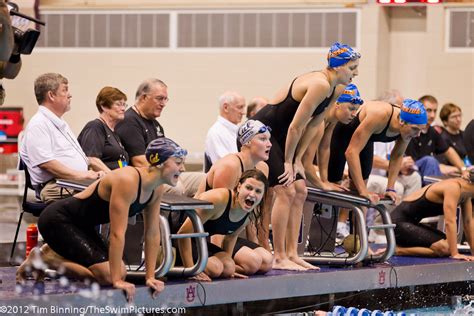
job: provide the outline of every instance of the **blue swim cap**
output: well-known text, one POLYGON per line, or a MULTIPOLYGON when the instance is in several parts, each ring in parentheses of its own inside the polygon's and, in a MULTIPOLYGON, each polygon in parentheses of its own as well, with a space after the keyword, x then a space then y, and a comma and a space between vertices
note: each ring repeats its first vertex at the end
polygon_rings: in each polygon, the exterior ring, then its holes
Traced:
POLYGON ((337 100, 338 103, 342 103, 347 102, 354 104, 361 105, 363 104, 363 100, 361 99, 360 94, 355 84, 350 84, 345 87, 345 88, 343 92, 339 97, 337 100))
POLYGON ((347 45, 336 42, 330 48, 329 52, 327 56, 328 64, 332 68, 340 66, 345 64, 351 60, 355 60, 361 57, 360 53, 356 52, 353 48, 347 45))
POLYGON ((150 142, 146 149, 145 154, 147 161, 153 166, 160 165, 164 163, 168 158, 173 157, 183 157, 187 155, 187 151, 170 139, 165 137, 160 137, 150 142))
POLYGON ((410 99, 405 99, 401 107, 400 119, 407 123, 412 124, 427 124, 427 114, 425 109, 422 103, 418 101, 410 99))

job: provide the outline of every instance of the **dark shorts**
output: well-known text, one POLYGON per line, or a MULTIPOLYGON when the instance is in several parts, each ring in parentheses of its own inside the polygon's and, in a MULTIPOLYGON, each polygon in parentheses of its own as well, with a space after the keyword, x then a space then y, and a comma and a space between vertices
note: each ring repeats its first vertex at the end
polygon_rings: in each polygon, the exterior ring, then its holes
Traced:
MULTIPOLYGON (((237 253, 241 248, 246 247, 253 249, 260 247, 260 246, 246 239, 239 237, 236 242, 232 255, 233 259, 237 253)), ((208 256, 211 257, 220 252, 224 252, 223 249, 208 241, 207 243, 208 251, 208 256)), ((193 238, 192 243, 193 261, 196 262, 198 258, 197 253, 197 246, 195 241, 193 238)), ((183 265, 182 260, 180 256, 179 251, 177 251, 176 265, 183 265)), ((173 245, 177 248, 177 243, 173 245)))

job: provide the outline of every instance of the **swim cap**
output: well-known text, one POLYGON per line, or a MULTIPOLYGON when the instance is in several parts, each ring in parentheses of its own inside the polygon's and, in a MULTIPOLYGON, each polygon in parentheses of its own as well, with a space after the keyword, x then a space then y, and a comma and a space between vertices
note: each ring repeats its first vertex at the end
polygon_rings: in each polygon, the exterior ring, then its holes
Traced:
POLYGON ((345 64, 351 60, 355 60, 361 57, 360 53, 356 52, 353 48, 347 45, 336 42, 330 48, 329 52, 327 56, 328 64, 332 68, 340 66, 345 64))
POLYGON ((354 104, 362 105, 363 104, 363 100, 361 99, 360 94, 355 84, 350 84, 345 87, 345 88, 343 92, 339 97, 337 100, 338 103, 342 103, 347 102, 354 104))
POLYGON ((173 157, 183 157, 187 155, 187 151, 170 139, 165 137, 160 137, 150 142, 146 149, 145 154, 147 161, 153 166, 160 165, 165 162, 168 158, 173 157))
POLYGON ((425 109, 422 103, 418 101, 410 99, 405 99, 401 107, 400 119, 407 123, 412 124, 427 124, 427 114, 425 109))
POLYGON ((238 141, 243 145, 249 142, 256 135, 260 133, 264 133, 267 131, 271 132, 271 128, 265 125, 261 122, 257 120, 254 120, 250 119, 240 126, 238 132, 238 141))

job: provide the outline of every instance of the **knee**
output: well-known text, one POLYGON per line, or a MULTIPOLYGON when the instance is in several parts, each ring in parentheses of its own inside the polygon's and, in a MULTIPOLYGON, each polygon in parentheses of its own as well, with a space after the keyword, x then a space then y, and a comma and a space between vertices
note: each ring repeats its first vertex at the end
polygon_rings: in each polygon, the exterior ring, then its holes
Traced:
POLYGON ((434 253, 436 257, 445 257, 450 256, 450 253, 449 246, 446 240, 440 240, 440 241, 433 243, 430 247, 434 253))
POLYGON ((211 279, 220 277, 223 271, 224 267, 222 262, 216 258, 212 257, 208 259, 208 262, 206 266, 205 272, 211 279))
POLYGON ((220 276, 220 277, 225 278, 229 278, 233 276, 235 272, 235 264, 232 258, 228 257, 230 258, 227 258, 221 259, 223 266, 223 270, 220 276))
POLYGON ((294 186, 291 186, 287 187, 280 187, 277 191, 276 189, 276 194, 278 198, 285 201, 289 203, 293 200, 296 195, 296 190, 294 186))
POLYGON ((265 251, 266 253, 261 256, 261 262, 262 262, 260 267, 259 272, 264 273, 265 273, 271 270, 273 265, 273 257, 271 253, 267 251, 265 251))
POLYGON ((302 184, 304 185, 296 185, 295 192, 295 199, 301 200, 305 201, 307 196, 307 189, 306 185, 302 184))
POLYGON ((243 269, 244 270, 244 274, 248 275, 252 275, 259 271, 261 267, 262 263, 262 258, 257 254, 253 251, 246 255, 245 260, 239 263, 243 269))

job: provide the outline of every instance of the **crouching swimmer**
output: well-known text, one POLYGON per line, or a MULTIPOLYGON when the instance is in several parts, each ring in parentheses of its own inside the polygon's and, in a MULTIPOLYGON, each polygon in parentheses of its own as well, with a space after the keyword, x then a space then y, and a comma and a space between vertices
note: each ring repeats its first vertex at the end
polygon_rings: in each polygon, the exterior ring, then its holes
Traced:
POLYGON ((35 270, 34 262, 38 255, 49 269, 62 269, 66 276, 78 279, 92 279, 103 285, 111 285, 115 288, 124 290, 129 301, 133 301, 135 285, 125 281, 126 269, 122 259, 128 218, 144 211, 146 285, 154 291, 154 296, 164 288, 163 282, 155 279, 154 273, 160 242, 160 227, 159 223, 160 205, 163 192, 163 184, 175 186, 179 176, 184 170, 184 160, 187 152, 170 139, 164 137, 153 140, 146 149, 146 158, 150 165, 145 167, 127 167, 114 170, 92 184, 83 191, 69 198, 53 203, 42 212, 38 222, 38 226, 46 244, 38 251, 32 252, 17 271, 17 281, 23 281, 28 270, 35 270), (110 234, 108 247, 96 230, 96 226, 110 222, 110 234))
POLYGON ((454 259, 474 261, 474 222, 472 218, 472 199, 474 195, 474 170, 470 170, 469 175, 462 178, 455 178, 441 181, 420 189, 406 197, 402 203, 391 212, 392 222, 396 224, 395 233, 397 247, 396 248, 396 255, 444 257, 449 256, 454 259), (457 247, 456 209, 459 204, 461 207, 464 232, 470 247, 471 255, 459 254, 457 247), (446 226, 446 234, 419 222, 424 218, 429 217, 443 215, 446 226))
MULTIPOLYGON (((213 278, 224 277, 244 277, 257 273, 265 273, 271 269, 273 258, 271 253, 254 243, 238 237, 250 221, 257 223, 260 219, 260 212, 268 187, 268 180, 262 172, 256 169, 251 169, 244 172, 233 190, 222 188, 214 189, 201 193, 197 198, 213 203, 215 208, 208 210, 196 210, 204 226, 204 230, 211 236, 215 234, 225 235, 221 248, 209 242, 208 246, 209 258, 205 270, 193 278, 203 281, 209 281, 213 278)), ((197 258, 196 246, 189 238, 179 239, 179 249, 180 257, 176 260, 186 267, 191 267, 197 258)), ((194 232, 189 217, 180 228, 179 234, 190 233, 194 232)))

